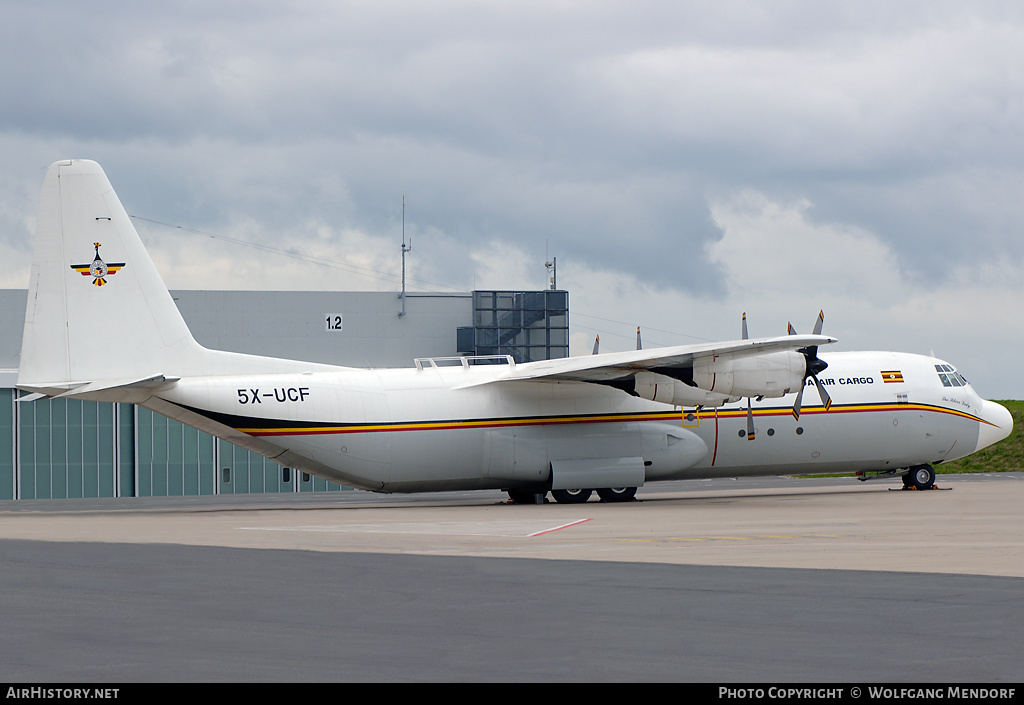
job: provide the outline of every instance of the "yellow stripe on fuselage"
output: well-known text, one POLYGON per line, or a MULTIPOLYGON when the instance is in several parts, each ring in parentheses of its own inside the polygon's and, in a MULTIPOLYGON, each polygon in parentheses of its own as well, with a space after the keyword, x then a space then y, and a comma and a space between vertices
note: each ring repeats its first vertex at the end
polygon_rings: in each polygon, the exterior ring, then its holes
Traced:
MULTIPOLYGON (((238 431, 255 436, 344 434, 484 428, 655 421, 681 421, 684 411, 674 410, 665 412, 641 412, 569 416, 515 417, 495 419, 475 419, 385 423, 379 424, 328 424, 300 427, 288 426, 286 421, 278 428, 238 427, 238 431)), ((933 405, 910 403, 882 403, 878 404, 833 405, 826 411, 822 406, 802 409, 802 415, 891 412, 896 411, 920 411, 948 414, 984 423, 989 423, 983 419, 962 411, 933 405)), ((745 418, 748 412, 744 407, 702 412, 708 417, 715 415, 719 418, 745 418)), ((792 415, 792 410, 789 406, 754 409, 752 414, 757 417, 786 416, 792 415)))

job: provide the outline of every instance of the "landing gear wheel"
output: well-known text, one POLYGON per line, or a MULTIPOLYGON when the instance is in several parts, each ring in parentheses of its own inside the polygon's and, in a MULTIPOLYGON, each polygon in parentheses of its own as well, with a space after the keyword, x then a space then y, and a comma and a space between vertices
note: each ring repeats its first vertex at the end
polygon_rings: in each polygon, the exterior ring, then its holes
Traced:
POLYGON ((547 492, 537 492, 525 490, 506 490, 511 501, 515 504, 544 504, 547 492))
POLYGON ((558 503, 575 504, 587 502, 591 497, 593 490, 589 489, 567 489, 563 490, 552 490, 551 493, 553 497, 558 503))
POLYGON ((607 503, 618 502, 625 502, 632 501, 635 497, 637 491, 637 487, 624 487, 620 488, 610 488, 598 489, 597 492, 602 501, 607 503))
POLYGON ((929 490, 933 488, 935 480, 935 473, 933 468, 929 465, 919 465, 911 468, 905 477, 904 482, 905 486, 909 486, 918 490, 929 490), (909 478, 909 485, 906 479, 909 478))

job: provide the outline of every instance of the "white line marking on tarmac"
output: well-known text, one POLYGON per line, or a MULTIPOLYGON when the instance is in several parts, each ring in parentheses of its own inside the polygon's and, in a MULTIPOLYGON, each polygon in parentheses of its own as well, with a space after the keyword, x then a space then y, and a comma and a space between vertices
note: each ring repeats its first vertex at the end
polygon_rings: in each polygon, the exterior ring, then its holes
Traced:
POLYGON ((365 533, 480 536, 499 537, 535 537, 581 524, 591 520, 587 518, 553 527, 544 522, 532 521, 446 522, 402 522, 371 524, 337 524, 286 526, 250 526, 236 527, 240 530, 304 532, 325 533, 365 533))

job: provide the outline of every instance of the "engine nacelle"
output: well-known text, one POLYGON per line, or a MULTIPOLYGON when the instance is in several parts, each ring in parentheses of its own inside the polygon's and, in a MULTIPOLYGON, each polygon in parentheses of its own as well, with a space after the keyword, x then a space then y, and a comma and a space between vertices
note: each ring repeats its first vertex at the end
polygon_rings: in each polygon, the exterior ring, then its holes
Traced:
POLYGON ((720 356, 694 360, 693 380, 698 387, 719 394, 746 397, 780 397, 800 389, 806 372, 806 359, 802 353, 794 350, 760 355, 746 356, 720 356))
POLYGON ((642 371, 635 374, 635 382, 634 393, 641 398, 677 406, 703 406, 716 407, 731 402, 738 401, 740 397, 732 397, 691 386, 661 374, 642 371))

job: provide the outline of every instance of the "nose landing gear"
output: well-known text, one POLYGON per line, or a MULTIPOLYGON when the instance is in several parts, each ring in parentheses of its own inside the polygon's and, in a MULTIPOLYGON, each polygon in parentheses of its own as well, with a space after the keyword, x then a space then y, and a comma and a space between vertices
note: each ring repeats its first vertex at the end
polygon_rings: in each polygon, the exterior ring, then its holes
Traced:
POLYGON ((903 481, 904 489, 923 490, 927 490, 934 489, 935 477, 935 470, 929 465, 918 465, 910 468, 903 477, 903 481))

